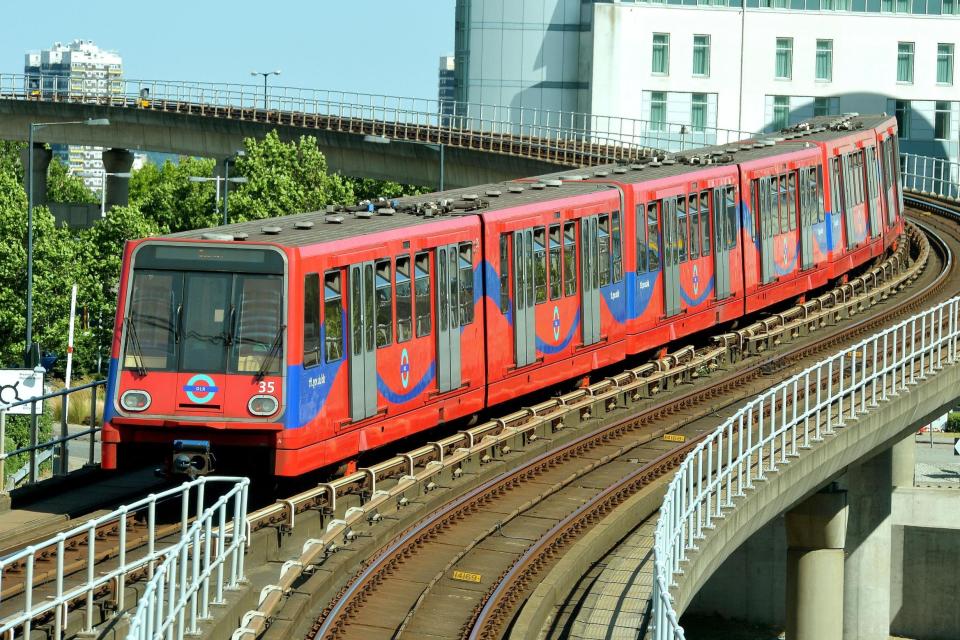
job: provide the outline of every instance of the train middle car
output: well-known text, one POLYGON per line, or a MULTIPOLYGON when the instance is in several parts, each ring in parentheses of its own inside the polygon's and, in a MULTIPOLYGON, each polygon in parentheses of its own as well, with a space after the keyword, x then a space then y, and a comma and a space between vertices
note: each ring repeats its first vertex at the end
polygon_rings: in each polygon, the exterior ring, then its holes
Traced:
POLYGON ((731 145, 660 156, 627 167, 617 165, 176 234, 128 243, 125 253, 114 338, 103 445, 104 467, 113 468, 166 458, 178 472, 205 473, 222 464, 279 476, 294 476, 355 458, 358 454, 603 367, 780 302, 797 299, 884 252, 902 228, 895 119, 884 116, 818 118, 787 131, 731 145))

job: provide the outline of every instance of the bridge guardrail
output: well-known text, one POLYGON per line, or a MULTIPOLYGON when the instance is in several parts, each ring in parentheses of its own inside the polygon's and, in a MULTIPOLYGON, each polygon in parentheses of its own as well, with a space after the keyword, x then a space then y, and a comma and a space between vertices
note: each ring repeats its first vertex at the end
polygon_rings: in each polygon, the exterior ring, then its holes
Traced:
POLYGON ((87 436, 89 440, 87 465, 95 465, 96 443, 96 435, 103 427, 97 425, 98 407, 98 389, 105 389, 107 381, 103 379, 41 395, 34 398, 0 406, 0 494, 6 493, 8 488, 6 461, 17 454, 29 454, 28 460, 20 479, 27 478, 27 484, 34 484, 39 480, 41 456, 55 449, 58 457, 58 463, 55 470, 56 475, 65 476, 69 474, 69 441, 87 436), (7 416, 10 409, 30 404, 29 427, 30 444, 11 451, 5 451, 5 441, 7 416), (70 395, 90 390, 90 429, 70 434, 68 428, 70 395), (60 400, 60 436, 39 443, 40 433, 38 403, 56 399, 60 400))
POLYGON ((53 101, 147 108, 157 103, 182 103, 236 111, 239 118, 251 119, 266 112, 283 112, 297 116, 321 116, 344 120, 361 120, 424 128, 459 136, 471 131, 528 139, 548 140, 564 146, 586 143, 674 151, 716 144, 721 145, 751 137, 754 133, 722 128, 611 116, 510 106, 279 86, 271 86, 265 91, 260 85, 125 79, 112 79, 102 92, 76 79, 40 74, 0 74, 0 97, 26 100, 53 101))
POLYGON ((0 594, 11 575, 23 575, 24 607, 15 614, 0 621, 0 635, 12 637, 19 628, 23 638, 30 638, 34 619, 51 614, 51 634, 57 640, 66 633, 68 605, 72 602, 83 602, 83 630, 89 633, 93 629, 97 593, 104 588, 112 591, 115 609, 123 612, 127 577, 138 571, 151 577, 138 604, 128 638, 160 637, 169 629, 182 639, 187 607, 191 630, 196 630, 196 621, 209 613, 211 582, 215 593, 213 603, 223 602, 223 589, 233 587, 243 575, 243 549, 246 539, 247 478, 209 476, 198 479, 147 497, 0 559, 0 594), (78 584, 68 589, 64 582, 66 551, 75 546, 86 547, 85 577, 78 584), (180 498, 179 529, 160 533, 157 510, 165 501, 180 498), (50 580, 54 585, 52 594, 47 595, 34 586, 38 562, 49 562, 52 555, 55 559, 56 573, 50 580), (215 501, 204 509, 206 486, 220 483, 233 484, 215 501), (95 562, 106 553, 117 553, 107 570, 95 562), (135 531, 136 519, 145 516, 146 531, 135 531), (165 540, 179 534, 178 540, 172 544, 165 540), (225 576, 225 565, 229 561, 229 575, 225 576), (115 547, 108 539, 116 535, 115 547), (233 501, 231 518, 226 516, 233 501), (143 630, 152 630, 151 635, 144 635, 143 630))
POLYGON ((960 200, 960 163, 941 158, 937 158, 907 153, 900 153, 901 170, 904 189, 955 201, 960 200))
POLYGON ((734 508, 733 498, 741 496, 758 481, 784 464, 802 448, 833 434, 838 426, 902 391, 919 379, 957 360, 960 319, 960 298, 953 298, 860 342, 767 390, 731 416, 685 459, 668 487, 655 532, 652 613, 655 640, 684 639, 670 591, 681 564, 722 510, 734 508))

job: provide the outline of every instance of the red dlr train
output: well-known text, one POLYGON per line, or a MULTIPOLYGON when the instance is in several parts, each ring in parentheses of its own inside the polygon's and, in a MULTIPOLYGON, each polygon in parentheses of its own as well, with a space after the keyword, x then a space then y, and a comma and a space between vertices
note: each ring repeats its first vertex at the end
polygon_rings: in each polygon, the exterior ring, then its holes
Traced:
POLYGON ((106 468, 167 459, 179 473, 209 473, 217 457, 277 476, 293 476, 355 458, 359 453, 616 362, 815 289, 884 252, 903 229, 895 118, 888 116, 819 117, 775 134, 724 146, 664 155, 637 164, 596 167, 536 178, 231 225, 130 242, 125 249, 109 379, 102 459, 106 468))

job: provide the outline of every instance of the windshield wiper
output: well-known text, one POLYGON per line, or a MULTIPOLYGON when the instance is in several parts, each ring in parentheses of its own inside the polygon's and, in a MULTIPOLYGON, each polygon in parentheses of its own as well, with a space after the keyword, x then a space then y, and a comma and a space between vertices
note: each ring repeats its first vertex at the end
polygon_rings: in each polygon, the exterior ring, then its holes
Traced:
POLYGON ((132 317, 132 315, 126 317, 126 321, 129 334, 133 348, 136 364, 135 368, 139 376, 145 376, 147 372, 143 364, 143 360, 144 358, 141 346, 132 317))
POLYGON ((256 374, 255 378, 258 382, 263 379, 280 350, 280 347, 282 343, 282 338, 286 325, 281 325, 278 330, 270 350, 267 356, 256 374))

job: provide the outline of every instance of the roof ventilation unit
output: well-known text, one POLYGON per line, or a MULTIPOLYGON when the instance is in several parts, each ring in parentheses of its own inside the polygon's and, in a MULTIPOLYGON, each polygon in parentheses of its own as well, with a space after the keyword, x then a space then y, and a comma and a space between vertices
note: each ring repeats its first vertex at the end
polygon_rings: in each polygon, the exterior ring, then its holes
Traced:
POLYGON ((471 201, 475 201, 479 199, 479 195, 477 194, 464 194, 461 196, 462 200, 471 201))
POLYGON ((282 228, 278 226, 265 226, 261 228, 262 233, 268 235, 275 235, 279 234, 282 230, 282 228))
POLYGON ((362 219, 368 219, 372 218, 372 212, 368 211, 359 211, 355 212, 355 217, 362 219))
POLYGON ((545 181, 545 185, 551 187, 558 187, 562 186, 562 181, 558 179, 550 179, 545 181))
POLYGON ((520 186, 509 186, 508 189, 510 193, 522 193, 524 189, 520 186))
POLYGON ((378 215, 385 216, 391 216, 395 214, 396 210, 392 207, 383 207, 377 210, 378 215))
POLYGON ((594 175, 598 177, 605 177, 609 175, 609 171, 605 170, 598 170, 594 172, 594 175))
POLYGON ((307 220, 302 220, 294 223, 294 227, 299 230, 307 230, 312 229, 314 225, 313 221, 307 220))
POLYGON ((243 232, 238 232, 234 234, 233 235, 233 240, 238 241, 242 241, 246 240, 249 236, 247 233, 243 232))
POLYGON ((328 215, 324 217, 327 224, 342 224, 345 218, 341 215, 328 215))
POLYGON ((204 232, 201 237, 206 240, 231 241, 234 239, 233 234, 214 232, 204 232))
POLYGON ((630 165, 630 169, 638 171, 643 170, 643 169, 645 165, 637 163, 635 163, 630 165))
POLYGON ((539 182, 531 184, 531 188, 536 190, 540 190, 544 189, 546 185, 544 183, 539 182))
POLYGON ((489 197, 499 197, 503 193, 499 190, 494 189, 490 189, 485 191, 485 195, 489 197))
POLYGON ((563 181, 574 182, 578 182, 582 181, 586 179, 586 177, 580 174, 571 174, 563 177, 563 181))
POLYGON ((628 169, 626 167, 618 166, 613 169, 614 174, 623 174, 627 173, 628 169))

